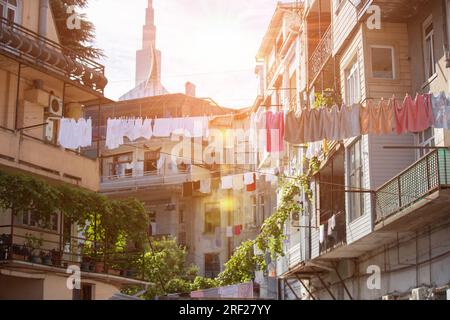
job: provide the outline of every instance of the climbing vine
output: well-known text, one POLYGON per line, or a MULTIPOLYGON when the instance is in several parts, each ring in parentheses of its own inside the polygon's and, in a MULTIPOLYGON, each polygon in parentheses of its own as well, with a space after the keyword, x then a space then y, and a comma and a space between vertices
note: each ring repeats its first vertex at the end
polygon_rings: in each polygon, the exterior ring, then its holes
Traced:
POLYGON ((311 201, 312 191, 310 188, 311 177, 319 170, 320 163, 318 158, 313 158, 308 162, 309 168, 305 174, 294 177, 283 177, 280 182, 279 193, 281 198, 276 212, 263 223, 260 233, 254 240, 249 240, 241 244, 235 251, 233 255, 225 265, 225 270, 218 276, 217 280, 220 285, 228 285, 250 281, 254 276, 255 271, 260 270, 266 270, 266 255, 269 254, 272 260, 284 255, 283 248, 283 244, 286 239, 284 232, 284 227, 292 212, 302 212, 303 208, 296 199, 303 194, 311 201))
POLYGON ((86 239, 92 238, 94 224, 98 241, 109 243, 112 249, 125 239, 144 245, 146 238, 148 216, 142 203, 135 199, 117 200, 112 200, 100 194, 87 190, 66 185, 52 185, 43 180, 29 175, 17 174, 11 174, 0 171, 0 209, 7 210, 14 210, 14 214, 32 212, 41 220, 45 222, 53 213, 60 212, 67 220, 79 225, 81 229, 85 230, 86 239))

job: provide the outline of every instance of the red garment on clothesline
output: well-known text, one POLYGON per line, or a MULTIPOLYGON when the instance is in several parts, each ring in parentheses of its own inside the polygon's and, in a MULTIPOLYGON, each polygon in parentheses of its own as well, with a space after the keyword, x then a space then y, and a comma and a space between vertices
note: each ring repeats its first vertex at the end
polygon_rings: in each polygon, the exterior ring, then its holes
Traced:
POLYGON ((402 107, 396 102, 394 106, 396 121, 396 131, 398 135, 409 132, 414 133, 425 131, 434 124, 434 117, 432 109, 431 100, 428 95, 421 95, 417 94, 414 101, 411 96, 407 95, 404 100, 402 107))
POLYGON ((271 112, 267 112, 266 115, 267 142, 267 152, 271 153, 276 152, 283 152, 284 150, 285 121, 284 116, 284 112, 277 112, 275 113, 271 112))

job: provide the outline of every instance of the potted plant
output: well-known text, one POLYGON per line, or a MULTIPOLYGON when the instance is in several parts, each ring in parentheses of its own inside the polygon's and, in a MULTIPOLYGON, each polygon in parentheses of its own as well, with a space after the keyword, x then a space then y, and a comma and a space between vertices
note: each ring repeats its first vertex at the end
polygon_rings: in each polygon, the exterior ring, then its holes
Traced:
POLYGON ((32 263, 38 264, 42 263, 41 256, 40 258, 39 251, 43 244, 43 240, 41 236, 41 238, 37 238, 34 236, 30 234, 26 234, 25 245, 27 249, 28 247, 29 253, 29 261, 32 263))
POLYGON ((50 252, 47 252, 41 251, 40 256, 42 264, 46 265, 47 266, 53 266, 52 259, 50 252))
POLYGON ((57 267, 61 267, 62 265, 62 261, 61 252, 57 250, 53 249, 50 254, 51 254, 51 261, 53 266, 57 267))

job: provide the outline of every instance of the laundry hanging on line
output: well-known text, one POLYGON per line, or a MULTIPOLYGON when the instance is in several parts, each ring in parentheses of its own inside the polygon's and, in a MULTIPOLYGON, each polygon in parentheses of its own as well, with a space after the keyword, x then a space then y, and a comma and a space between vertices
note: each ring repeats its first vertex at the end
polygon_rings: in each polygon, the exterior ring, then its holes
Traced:
POLYGON ((415 133, 424 131, 432 126, 438 127, 450 127, 450 107, 446 108, 449 101, 441 96, 436 97, 426 94, 421 95, 417 94, 415 99, 408 95, 404 99, 403 103, 399 103, 394 97, 387 101, 383 99, 376 106, 369 100, 366 106, 357 104, 350 106, 343 105, 340 109, 337 105, 330 108, 322 108, 309 110, 305 109, 298 115, 294 112, 289 112, 286 116, 285 141, 291 144, 297 145, 325 140, 335 141, 347 139, 368 134, 376 135, 391 134, 395 132, 400 135, 406 133, 415 133))
POLYGON ((124 144, 124 137, 128 138, 129 141, 133 142, 141 138, 149 140, 153 137, 152 121, 151 119, 133 118, 129 119, 108 119, 107 123, 106 146, 110 150, 119 148, 120 146, 124 144))
POLYGON ((92 120, 90 119, 87 120, 82 118, 78 120, 66 118, 62 118, 60 121, 60 128, 58 136, 58 143, 63 147, 67 149, 76 149, 86 147, 90 147, 92 144, 92 120))

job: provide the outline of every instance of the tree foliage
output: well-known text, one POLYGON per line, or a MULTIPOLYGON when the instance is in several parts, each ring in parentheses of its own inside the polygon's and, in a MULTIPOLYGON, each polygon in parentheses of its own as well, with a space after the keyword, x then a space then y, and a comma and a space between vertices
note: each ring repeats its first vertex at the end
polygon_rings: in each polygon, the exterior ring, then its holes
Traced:
POLYGON ((286 238, 284 231, 284 227, 292 212, 300 212, 304 210, 295 199, 303 193, 309 200, 313 194, 310 188, 310 183, 312 175, 316 173, 319 168, 320 164, 317 157, 309 161, 309 169, 307 173, 296 177, 284 177, 281 181, 279 189, 281 197, 277 210, 274 214, 264 221, 259 234, 255 240, 250 240, 243 243, 235 250, 233 255, 225 265, 225 269, 216 279, 221 286, 247 282, 253 279, 255 271, 260 270, 266 270, 266 256, 270 255, 271 259, 275 260, 279 257, 284 255, 283 247, 283 243, 286 238), (255 254, 256 249, 262 254, 255 254))
POLYGON ((164 238, 164 239, 152 241, 153 250, 149 250, 143 257, 135 262, 137 267, 141 265, 144 269, 144 276, 145 280, 152 283, 145 295, 145 298, 152 299, 156 297, 174 293, 189 293, 196 290, 218 287, 218 283, 213 279, 202 278, 198 276, 198 270, 196 266, 187 263, 187 252, 185 248, 177 244, 176 239, 170 238, 164 238))
POLYGON ((118 242, 124 239, 139 243, 142 247, 146 241, 146 235, 149 218, 142 203, 135 199, 113 200, 97 193, 63 184, 59 185, 50 185, 45 181, 29 175, 19 174, 11 174, 0 171, 0 209, 11 210, 15 213, 23 213, 31 211, 44 221, 56 212, 61 212, 68 221, 75 223, 84 230, 87 240, 93 241, 94 227, 97 241, 108 244, 107 249, 116 249, 118 242))
POLYGON ((103 57, 104 55, 103 51, 97 48, 93 45, 95 40, 95 25, 87 19, 86 15, 82 14, 77 14, 77 18, 79 18, 80 24, 80 28, 68 28, 68 21, 70 22, 73 17, 74 12, 68 9, 73 6, 74 8, 81 9, 86 8, 88 4, 88 0, 50 0, 50 3, 61 44, 62 45, 87 58, 96 59, 103 57))

